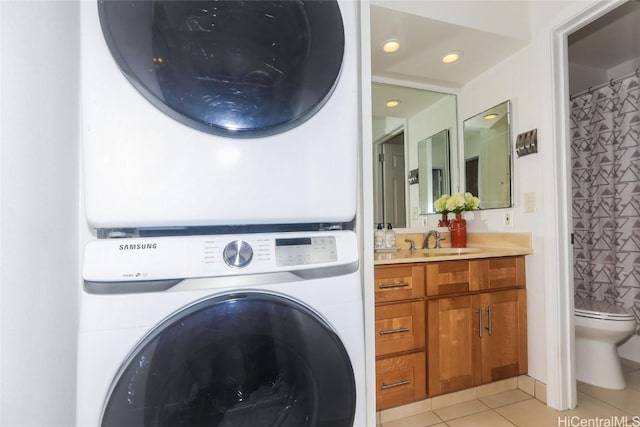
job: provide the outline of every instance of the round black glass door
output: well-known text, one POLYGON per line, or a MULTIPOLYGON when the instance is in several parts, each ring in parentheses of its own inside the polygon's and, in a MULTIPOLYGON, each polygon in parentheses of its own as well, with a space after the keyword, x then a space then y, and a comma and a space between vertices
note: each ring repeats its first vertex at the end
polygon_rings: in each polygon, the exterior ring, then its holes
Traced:
POLYGON ((102 427, 142 426, 175 427, 185 426, 284 427, 318 426, 351 427, 355 414, 356 396, 353 370, 346 350, 338 337, 320 317, 302 305, 282 297, 259 293, 239 293, 209 299, 198 303, 169 318, 153 330, 132 353, 115 379, 103 414, 102 427))
POLYGON ((294 1, 142 1, 98 0, 102 30, 112 55, 127 78, 151 103, 170 116, 187 125, 213 134, 232 137, 261 137, 283 132, 304 122, 319 110, 331 94, 340 73, 344 51, 344 31, 341 13, 335 0, 294 1))

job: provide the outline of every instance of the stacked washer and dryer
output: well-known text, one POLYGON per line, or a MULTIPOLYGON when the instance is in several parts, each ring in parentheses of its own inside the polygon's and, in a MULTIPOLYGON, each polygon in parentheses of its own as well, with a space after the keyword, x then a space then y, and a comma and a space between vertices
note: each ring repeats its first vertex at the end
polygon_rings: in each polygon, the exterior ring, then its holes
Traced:
POLYGON ((81 31, 84 193, 86 217, 96 236, 85 248, 80 310, 77 393, 77 425, 82 426, 360 426, 366 425, 363 306, 357 240, 353 226, 356 213, 359 91, 356 1, 136 1, 102 0, 81 2, 81 31))

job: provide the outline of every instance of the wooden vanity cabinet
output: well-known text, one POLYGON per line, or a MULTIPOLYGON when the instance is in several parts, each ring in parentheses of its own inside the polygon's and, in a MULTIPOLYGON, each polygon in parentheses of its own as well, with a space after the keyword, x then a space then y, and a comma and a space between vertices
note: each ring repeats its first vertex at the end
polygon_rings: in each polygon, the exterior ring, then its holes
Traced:
POLYGON ((527 373, 527 337, 524 256, 462 261, 445 261, 427 266, 427 293, 434 290, 440 295, 457 294, 453 296, 430 298, 427 302, 429 395, 433 396, 527 373), (468 262, 468 275, 465 279, 464 273, 450 273, 460 270, 460 262, 468 262), (436 276, 438 286, 430 286, 429 280, 436 276), (461 290, 465 285, 469 291, 461 290), (449 286, 448 279, 455 286, 449 286), (460 295, 456 290, 465 294, 460 295))
POLYGON ((523 255, 492 258, 430 262, 419 264, 381 265, 375 267, 376 381, 377 411, 435 396, 527 373, 527 337, 525 264, 523 255))
POLYGON ((376 266, 375 271, 375 295, 376 357, 376 395, 377 411, 426 398, 426 374, 424 292, 424 265, 404 265, 392 266, 376 266))

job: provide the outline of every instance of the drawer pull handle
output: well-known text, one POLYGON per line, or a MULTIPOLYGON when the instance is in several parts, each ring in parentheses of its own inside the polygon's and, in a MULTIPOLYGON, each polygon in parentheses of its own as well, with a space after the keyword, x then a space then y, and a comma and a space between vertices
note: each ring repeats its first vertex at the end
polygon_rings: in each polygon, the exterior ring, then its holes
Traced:
POLYGON ((409 283, 391 283, 389 284, 380 284, 379 287, 381 289, 400 288, 403 287, 408 287, 409 285, 409 283))
POLYGON ((488 335, 491 336, 493 335, 492 322, 492 307, 490 306, 486 308, 486 310, 488 314, 488 327, 486 327, 487 332, 488 330, 488 335))
POLYGON ((473 311, 477 314, 478 314, 478 320, 479 324, 478 335, 481 339, 483 335, 483 312, 482 307, 481 307, 476 310, 473 311))
POLYGON ((395 383, 389 384, 382 383, 381 388, 383 390, 384 390, 405 385, 410 384, 411 384, 411 381, 410 380, 402 379, 400 381, 395 383))
POLYGON ((379 331, 379 334, 382 335, 386 335, 398 333, 408 332, 411 330, 405 327, 401 327, 401 328, 387 330, 383 330, 379 331))

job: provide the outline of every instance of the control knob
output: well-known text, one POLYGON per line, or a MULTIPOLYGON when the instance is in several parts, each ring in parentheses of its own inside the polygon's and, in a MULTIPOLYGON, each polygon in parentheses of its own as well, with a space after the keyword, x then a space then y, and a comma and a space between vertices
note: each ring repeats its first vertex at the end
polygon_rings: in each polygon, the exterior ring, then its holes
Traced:
POLYGON ((242 268, 249 264, 253 256, 253 251, 251 246, 246 242, 239 239, 228 244, 223 251, 223 259, 228 266, 235 268, 242 268))

